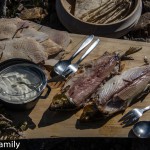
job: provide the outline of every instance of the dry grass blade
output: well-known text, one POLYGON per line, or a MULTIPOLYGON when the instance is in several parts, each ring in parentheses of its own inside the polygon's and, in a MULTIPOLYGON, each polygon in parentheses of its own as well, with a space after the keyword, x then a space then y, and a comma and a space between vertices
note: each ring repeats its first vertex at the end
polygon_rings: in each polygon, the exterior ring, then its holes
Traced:
POLYGON ((124 18, 130 14, 133 9, 132 10, 133 6, 133 2, 130 0, 112 0, 110 1, 102 2, 102 5, 96 8, 97 9, 90 10, 86 13, 81 16, 80 19, 84 20, 82 21, 86 21, 88 22, 101 24, 108 23, 116 22, 117 21, 124 18))
POLYGON ((116 10, 114 14, 113 13, 112 17, 108 18, 109 19, 102 23, 108 23, 115 22, 120 19, 123 19, 126 15, 126 10, 130 9, 129 8, 129 4, 121 4, 116 10))
POLYGON ((105 17, 100 20, 98 20, 98 23, 105 23, 109 22, 113 17, 114 19, 114 16, 116 13, 117 15, 121 7, 119 4, 116 9, 113 8, 111 12, 110 10, 110 13, 105 17))
POLYGON ((93 23, 98 20, 99 20, 110 13, 114 8, 115 10, 116 5, 115 7, 114 3, 111 3, 111 4, 103 8, 101 12, 99 12, 99 14, 94 17, 90 18, 92 19, 86 20, 89 22, 93 22, 93 23))

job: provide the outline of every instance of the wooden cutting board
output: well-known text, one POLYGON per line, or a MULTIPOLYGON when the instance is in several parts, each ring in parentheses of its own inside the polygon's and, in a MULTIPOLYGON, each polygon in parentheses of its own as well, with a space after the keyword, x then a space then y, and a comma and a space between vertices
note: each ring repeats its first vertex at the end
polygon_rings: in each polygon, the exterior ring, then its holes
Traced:
MULTIPOLYGON (((52 90, 48 98, 43 100, 43 99, 39 100, 35 108, 30 111, 16 113, 12 112, 17 121, 28 121, 29 125, 29 129, 23 133, 26 139, 33 138, 38 138, 61 137, 126 137, 131 136, 130 131, 132 127, 123 128, 118 122, 122 115, 122 114, 117 115, 103 123, 100 121, 89 123, 80 124, 77 120, 81 114, 82 110, 74 112, 49 112, 48 108, 53 97, 57 93, 59 89, 52 89, 52 90)), ((106 51, 110 52, 117 51, 122 52, 126 50, 130 47, 143 47, 142 51, 132 55, 135 60, 131 61, 125 61, 126 66, 125 69, 131 68, 131 67, 143 65, 143 59, 146 55, 150 61, 150 43, 138 42, 122 40, 104 38, 100 38, 101 42, 97 48, 85 59, 83 63, 93 59, 97 58, 102 55, 106 51)), ((67 53, 66 58, 69 58, 74 51, 79 47, 85 36, 81 35, 77 35, 71 34, 72 42, 67 49, 68 55, 67 53)), ((138 102, 127 109, 125 113, 134 108, 142 108, 150 104, 150 93, 143 102, 138 102)), ((150 120, 149 115, 150 117, 150 111, 147 111, 140 120, 150 120)))

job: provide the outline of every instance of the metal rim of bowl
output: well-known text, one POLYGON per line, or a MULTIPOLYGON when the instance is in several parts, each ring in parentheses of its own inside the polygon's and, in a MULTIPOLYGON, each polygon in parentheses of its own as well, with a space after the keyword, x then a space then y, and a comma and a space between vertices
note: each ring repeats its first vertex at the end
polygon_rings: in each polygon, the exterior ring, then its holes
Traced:
POLYGON ((120 23, 126 20, 132 16, 138 8, 140 5, 141 2, 142 4, 141 0, 135 0, 135 6, 133 11, 126 17, 125 18, 118 21, 114 23, 102 24, 92 23, 83 21, 78 18, 77 18, 72 14, 68 11, 64 5, 64 4, 63 0, 59 0, 63 7, 69 15, 70 15, 75 19, 76 19, 81 22, 91 25, 98 25, 96 26, 103 25, 108 26, 113 25, 117 23, 120 23))
POLYGON ((40 67, 35 64, 32 63, 32 65, 29 61, 29 63, 25 62, 26 63, 21 62, 23 63, 10 65, 5 67, 4 69, 0 70, 0 73, 6 69, 7 69, 12 66, 22 65, 26 65, 25 64, 29 66, 31 66, 37 69, 38 71, 41 75, 42 76, 43 76, 44 81, 45 79, 45 83, 44 83, 42 88, 39 93, 37 93, 36 97, 31 98, 25 101, 20 101, 22 102, 18 101, 19 102, 12 101, 14 102, 10 101, 7 101, 1 98, 0 99, 2 101, 6 103, 13 104, 25 104, 35 100, 38 98, 46 87, 47 83, 47 79, 44 72, 43 71, 40 67))

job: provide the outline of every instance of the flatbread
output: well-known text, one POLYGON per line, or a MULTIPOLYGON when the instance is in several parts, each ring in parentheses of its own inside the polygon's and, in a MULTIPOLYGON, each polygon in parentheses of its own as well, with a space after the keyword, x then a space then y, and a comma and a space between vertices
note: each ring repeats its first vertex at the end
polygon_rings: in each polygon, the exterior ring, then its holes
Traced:
POLYGON ((1 54, 0 62, 2 62, 9 59, 17 58, 21 58, 29 60, 34 62, 35 63, 39 63, 43 61, 48 59, 48 54, 45 50, 44 48, 40 43, 33 39, 28 37, 29 38, 25 38, 23 37, 21 38, 17 38, 8 40, 0 41, 0 56, 1 54))
POLYGON ((61 59, 64 54, 64 48, 66 48, 69 44, 71 40, 69 34, 66 32, 62 31, 58 31, 35 23, 17 18, 13 18, 9 19, 2 18, 1 20, 0 18, 0 62, 2 62, 8 59, 15 58, 21 58, 28 59, 36 63, 39 63, 47 60, 52 58, 55 59, 61 59))
POLYGON ((50 39, 56 43, 61 46, 65 49, 67 48, 71 41, 71 39, 69 33, 65 31, 61 31, 53 29, 49 27, 44 26, 31 21, 25 20, 30 24, 28 25, 38 31, 45 33, 49 36, 50 39))

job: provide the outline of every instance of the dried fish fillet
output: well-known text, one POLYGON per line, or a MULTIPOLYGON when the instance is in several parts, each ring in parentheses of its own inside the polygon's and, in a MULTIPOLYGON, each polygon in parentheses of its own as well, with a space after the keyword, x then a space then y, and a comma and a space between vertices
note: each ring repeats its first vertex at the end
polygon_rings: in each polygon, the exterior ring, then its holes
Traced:
POLYGON ((117 63, 117 58, 113 55, 106 55, 101 57, 92 64, 90 68, 85 69, 85 71, 78 75, 78 74, 69 80, 68 81, 65 85, 63 89, 64 93, 58 94, 53 98, 53 102, 51 104, 50 109, 59 110, 64 109, 68 107, 68 109, 71 108, 71 104, 79 108, 79 107, 83 106, 83 105, 87 99, 99 86, 103 81, 105 79, 109 76, 111 72, 114 68, 117 63), (67 102, 68 100, 68 104, 67 102))
POLYGON ((61 92, 55 95, 50 106, 50 110, 63 110, 68 109, 79 108, 85 105, 85 104, 88 100, 89 97, 96 91, 98 87, 102 85, 105 80, 109 80, 108 79, 111 75, 115 75, 120 69, 120 61, 127 56, 124 56, 127 54, 129 55, 133 53, 138 51, 140 49, 133 48, 131 49, 129 49, 125 54, 121 56, 118 55, 120 54, 112 53, 106 53, 101 57, 91 63, 88 64, 88 67, 85 67, 85 70, 82 70, 82 73, 77 74, 69 79, 64 86, 61 92))
POLYGON ((142 93, 147 94, 146 91, 149 87, 148 85, 150 82, 150 65, 146 66, 144 66, 132 68, 126 71, 125 71, 120 75, 118 75, 114 77, 104 84, 104 86, 100 87, 97 91, 93 96, 93 100, 92 104, 87 104, 84 108, 83 113, 81 116, 81 121, 86 121, 93 120, 95 116, 97 113, 102 115, 103 116, 108 116, 113 115, 113 114, 126 109, 133 100, 138 99, 141 97, 142 93), (90 113, 89 111, 90 109, 90 113))

